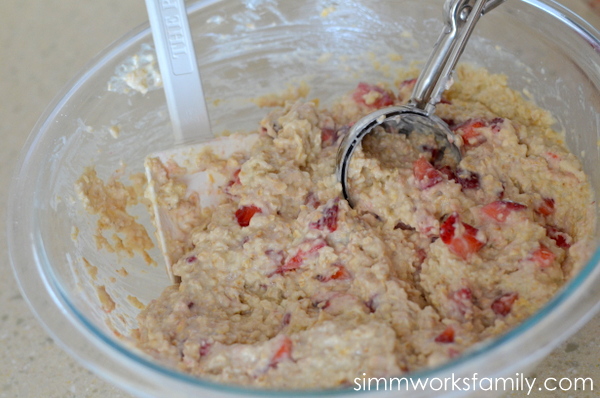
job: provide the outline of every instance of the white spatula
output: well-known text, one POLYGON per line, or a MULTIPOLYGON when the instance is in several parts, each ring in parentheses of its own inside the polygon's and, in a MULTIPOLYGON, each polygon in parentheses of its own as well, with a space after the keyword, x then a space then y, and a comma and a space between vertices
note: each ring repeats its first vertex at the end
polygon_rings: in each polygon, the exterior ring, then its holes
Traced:
POLYGON ((199 170, 195 161, 208 146, 215 155, 225 158, 238 151, 247 151, 255 136, 232 136, 215 139, 212 133, 185 7, 183 0, 146 0, 146 4, 175 140, 175 148, 149 155, 145 163, 146 174, 148 181, 148 196, 152 203, 155 224, 160 248, 164 256, 168 275, 174 283, 179 282, 172 272, 172 264, 179 259, 189 247, 190 233, 189 222, 193 222, 193 214, 186 215, 181 213, 191 210, 163 199, 165 190, 170 188, 163 184, 167 173, 171 184, 185 184, 186 190, 183 199, 196 198, 193 202, 199 205, 191 211, 198 211, 203 207, 216 205, 225 199, 221 189, 228 181, 227 177, 215 171, 199 170))
POLYGON ((210 127, 210 122, 204 97, 184 2, 183 0, 145 0, 162 78, 173 130, 177 145, 207 140, 213 137, 210 127))

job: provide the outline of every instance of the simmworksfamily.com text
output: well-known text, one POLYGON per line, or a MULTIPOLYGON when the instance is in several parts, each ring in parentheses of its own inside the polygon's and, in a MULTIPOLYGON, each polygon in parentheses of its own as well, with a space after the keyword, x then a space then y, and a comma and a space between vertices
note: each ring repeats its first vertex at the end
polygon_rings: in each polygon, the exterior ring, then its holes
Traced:
POLYGON ((534 377, 527 377, 522 373, 516 373, 514 377, 479 377, 476 372, 470 377, 456 377, 454 373, 450 377, 440 378, 415 378, 405 377, 399 378, 369 377, 364 372, 362 377, 358 377, 354 379, 353 389, 357 391, 385 390, 390 391, 423 391, 427 390, 436 391, 526 391, 528 395, 536 389, 540 391, 594 391, 594 379, 581 377, 561 378, 550 377, 538 380, 534 377))

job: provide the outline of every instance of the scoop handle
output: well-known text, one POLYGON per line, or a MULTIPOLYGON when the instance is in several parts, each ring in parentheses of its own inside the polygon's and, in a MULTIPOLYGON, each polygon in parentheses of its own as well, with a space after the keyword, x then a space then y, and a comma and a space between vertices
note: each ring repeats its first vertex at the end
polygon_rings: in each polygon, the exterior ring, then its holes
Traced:
POLYGON ((205 141, 213 137, 210 127, 210 121, 205 101, 187 16, 184 0, 145 0, 157 56, 173 130, 176 145, 205 141))
POLYGON ((432 53, 416 82, 409 104, 423 110, 428 114, 432 114, 450 80, 455 67, 474 28, 480 17, 505 1, 506 0, 447 0, 444 5, 445 25, 443 30, 435 45, 432 53))

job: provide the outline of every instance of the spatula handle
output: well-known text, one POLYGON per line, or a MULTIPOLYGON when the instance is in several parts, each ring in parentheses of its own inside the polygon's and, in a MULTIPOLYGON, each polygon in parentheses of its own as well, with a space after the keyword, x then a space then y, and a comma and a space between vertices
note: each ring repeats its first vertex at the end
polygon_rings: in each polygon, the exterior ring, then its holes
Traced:
POLYGON ((184 2, 183 0, 145 0, 161 74, 176 145, 205 141, 213 137, 210 127, 210 122, 203 92, 184 2))

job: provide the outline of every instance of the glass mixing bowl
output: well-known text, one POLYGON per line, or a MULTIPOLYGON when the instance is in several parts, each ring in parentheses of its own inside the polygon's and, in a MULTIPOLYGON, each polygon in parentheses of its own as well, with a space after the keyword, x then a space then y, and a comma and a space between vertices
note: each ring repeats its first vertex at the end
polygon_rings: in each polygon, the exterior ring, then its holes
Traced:
MULTIPOLYGON (((35 127, 22 154, 11 186, 8 229, 10 257, 17 279, 32 308, 54 339, 88 368, 130 392, 142 396, 188 397, 206 393, 216 397, 282 395, 276 393, 215 384, 167 369, 133 348, 125 336, 136 326, 137 303, 131 296, 146 304, 170 283, 162 266, 149 266, 141 256, 130 257, 98 250, 94 238, 97 216, 85 212, 73 186, 86 166, 93 166, 103 180, 120 168, 125 176, 143 171, 143 157, 173 144, 163 91, 152 84, 146 94, 128 90, 122 76, 144 63, 152 53, 150 31, 146 24, 132 31, 95 59, 51 105, 35 127), (117 305, 113 311, 105 312, 97 291, 102 285, 117 305)), ((204 0, 189 6, 191 25, 214 132, 254 129, 267 110, 258 108, 250 99, 305 82, 311 87, 310 97, 327 104, 331 99, 354 88, 359 80, 372 82, 393 81, 395 70, 425 59, 440 31, 443 1, 414 0, 346 1, 204 0)), ((600 34, 580 18, 550 0, 510 0, 482 18, 461 60, 507 75, 510 84, 552 112, 572 151, 580 157, 596 192, 600 192, 600 34)), ((512 375, 536 363, 590 318, 600 301, 600 250, 596 250, 589 262, 544 308, 513 330, 476 348, 449 364, 412 374, 413 378, 471 377, 475 372, 481 377, 512 375)), ((331 391, 287 392, 287 396, 344 395, 354 392, 350 389, 331 391)), ((378 392, 376 396, 439 396, 440 392, 378 392)), ((149 214, 141 204, 134 208, 139 222, 152 231, 149 214)), ((148 253, 160 263, 160 255, 155 248, 148 253)))

